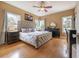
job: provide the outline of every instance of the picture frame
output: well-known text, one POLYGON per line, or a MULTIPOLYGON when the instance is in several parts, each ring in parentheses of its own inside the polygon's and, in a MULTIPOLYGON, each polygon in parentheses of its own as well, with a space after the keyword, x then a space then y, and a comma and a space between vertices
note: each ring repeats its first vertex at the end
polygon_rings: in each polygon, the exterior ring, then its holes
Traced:
POLYGON ((33 17, 31 15, 27 14, 25 14, 25 20, 29 21, 33 21, 33 17))
POLYGON ((28 14, 25 14, 24 16, 26 21, 28 18, 28 14))

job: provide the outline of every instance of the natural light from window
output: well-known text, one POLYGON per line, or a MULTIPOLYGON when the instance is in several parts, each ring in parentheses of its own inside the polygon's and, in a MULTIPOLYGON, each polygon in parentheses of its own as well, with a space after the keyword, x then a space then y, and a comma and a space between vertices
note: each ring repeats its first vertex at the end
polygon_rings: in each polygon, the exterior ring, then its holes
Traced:
POLYGON ((18 23, 21 19, 21 16, 13 13, 7 12, 7 30, 9 31, 13 31, 18 30, 18 23))
POLYGON ((44 30, 45 28, 45 21, 43 20, 35 20, 36 30, 44 30))
POLYGON ((62 32, 66 33, 65 32, 65 29, 69 30, 72 29, 72 16, 65 16, 67 17, 62 17, 62 32))

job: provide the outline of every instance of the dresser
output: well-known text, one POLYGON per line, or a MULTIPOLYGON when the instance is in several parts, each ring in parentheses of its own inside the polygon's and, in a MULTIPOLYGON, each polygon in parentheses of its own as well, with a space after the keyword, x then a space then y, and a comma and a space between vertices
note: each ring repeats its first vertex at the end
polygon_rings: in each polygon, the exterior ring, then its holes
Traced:
POLYGON ((17 42, 19 39, 19 32, 6 32, 6 43, 9 44, 17 42))
POLYGON ((47 28, 46 31, 52 32, 52 37, 60 37, 60 30, 57 28, 47 28))

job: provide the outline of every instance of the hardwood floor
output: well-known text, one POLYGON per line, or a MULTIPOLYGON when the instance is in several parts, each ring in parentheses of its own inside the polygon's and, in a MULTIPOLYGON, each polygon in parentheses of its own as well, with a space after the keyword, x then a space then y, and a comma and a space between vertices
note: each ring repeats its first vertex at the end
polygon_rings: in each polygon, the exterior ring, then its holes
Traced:
POLYGON ((47 43, 40 47, 41 48, 35 49, 34 47, 23 42, 18 42, 13 44, 7 45, 0 47, 0 58, 62 58, 67 57, 67 48, 66 39, 62 38, 63 39, 59 38, 53 38, 53 39, 48 41, 47 43))

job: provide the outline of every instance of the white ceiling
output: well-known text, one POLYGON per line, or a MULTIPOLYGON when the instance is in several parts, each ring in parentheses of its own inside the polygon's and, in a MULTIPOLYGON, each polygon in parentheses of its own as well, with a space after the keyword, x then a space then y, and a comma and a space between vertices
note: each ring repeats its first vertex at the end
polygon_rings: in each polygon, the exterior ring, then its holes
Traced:
POLYGON ((62 11, 71 9, 75 7, 76 3, 75 1, 46 1, 46 5, 52 5, 52 8, 48 9, 48 12, 46 12, 42 11, 44 12, 40 11, 41 12, 37 11, 40 9, 36 8, 35 8, 32 6, 39 5, 39 1, 4 1, 7 3, 19 8, 29 12, 38 16, 42 16, 47 15, 52 13, 61 12, 62 11))

